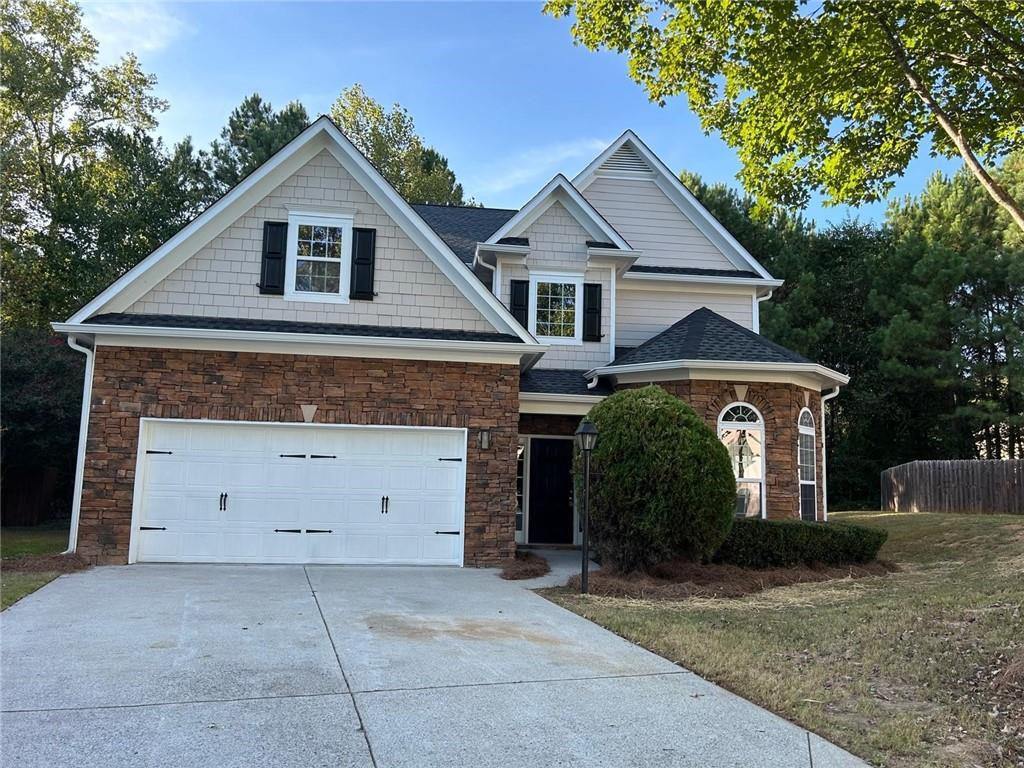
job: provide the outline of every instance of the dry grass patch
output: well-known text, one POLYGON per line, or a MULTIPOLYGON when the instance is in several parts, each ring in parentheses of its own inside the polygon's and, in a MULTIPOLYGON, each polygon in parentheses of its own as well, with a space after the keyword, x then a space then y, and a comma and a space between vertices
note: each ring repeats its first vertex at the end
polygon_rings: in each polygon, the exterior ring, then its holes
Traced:
POLYGON ((1016 768, 1024 764, 1024 692, 1020 679, 1024 653, 1024 576, 1007 572, 1007 565, 1024 555, 1024 519, 1005 516, 848 514, 835 517, 860 524, 886 527, 890 535, 881 554, 901 569, 881 576, 790 584, 728 599, 706 595, 665 600, 600 596, 583 597, 564 589, 545 593, 557 602, 803 726, 880 766, 976 766, 1016 768))
POLYGON ((545 575, 550 572, 550 567, 546 559, 530 551, 524 550, 516 552, 515 556, 506 562, 502 569, 501 578, 508 580, 523 580, 537 578, 545 575))

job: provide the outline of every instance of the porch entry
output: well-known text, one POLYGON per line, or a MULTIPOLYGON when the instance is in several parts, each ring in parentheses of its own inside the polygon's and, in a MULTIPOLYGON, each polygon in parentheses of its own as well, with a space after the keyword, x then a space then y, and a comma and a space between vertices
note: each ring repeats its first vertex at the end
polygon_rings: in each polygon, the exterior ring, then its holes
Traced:
POLYGON ((521 436, 520 440, 517 485, 516 543, 555 545, 573 545, 579 543, 579 523, 575 508, 574 487, 572 471, 574 443, 572 437, 521 436))

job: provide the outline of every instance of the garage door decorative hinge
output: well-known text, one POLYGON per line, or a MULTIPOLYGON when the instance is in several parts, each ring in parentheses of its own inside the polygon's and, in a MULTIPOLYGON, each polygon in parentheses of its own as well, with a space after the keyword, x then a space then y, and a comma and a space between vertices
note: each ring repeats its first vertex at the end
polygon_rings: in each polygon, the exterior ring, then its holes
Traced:
POLYGON ((280 454, 279 456, 281 457, 296 458, 307 458, 306 454, 280 454))
POLYGON ((306 529, 304 533, 313 534, 325 534, 323 533, 329 534, 334 532, 330 529, 306 529))
POLYGON ((464 460, 460 457, 454 457, 450 458, 440 458, 437 460, 442 461, 457 462, 461 462, 464 460))
POLYGON ((141 531, 149 531, 156 530, 163 531, 167 530, 166 527, 142 526, 140 526, 139 529, 141 531))
POLYGON ((173 455, 173 451, 156 450, 147 450, 146 453, 149 454, 173 455))
POLYGON ((302 533, 302 529, 274 529, 275 533, 281 532, 288 533, 302 533))
POLYGON ((462 531, 434 531, 435 535, 460 535, 462 531))
POLYGON ((332 459, 337 458, 336 455, 311 454, 309 457, 311 459, 317 459, 328 458, 332 459))

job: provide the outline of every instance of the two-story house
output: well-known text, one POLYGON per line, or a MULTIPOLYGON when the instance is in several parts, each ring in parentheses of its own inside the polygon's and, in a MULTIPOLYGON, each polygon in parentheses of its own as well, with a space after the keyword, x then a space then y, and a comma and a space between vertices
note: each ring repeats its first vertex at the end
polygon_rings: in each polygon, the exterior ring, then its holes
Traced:
POLYGON ((88 358, 70 548, 97 563, 180 562, 493 564, 513 554, 516 544, 574 544, 580 534, 571 476, 572 432, 591 406, 619 388, 656 383, 689 403, 719 434, 729 450, 737 478, 737 515, 826 519, 823 405, 848 379, 759 336, 759 306, 780 284, 743 248, 634 134, 627 131, 572 180, 559 174, 520 210, 409 205, 327 118, 320 118, 216 203, 65 322, 53 326, 88 358))

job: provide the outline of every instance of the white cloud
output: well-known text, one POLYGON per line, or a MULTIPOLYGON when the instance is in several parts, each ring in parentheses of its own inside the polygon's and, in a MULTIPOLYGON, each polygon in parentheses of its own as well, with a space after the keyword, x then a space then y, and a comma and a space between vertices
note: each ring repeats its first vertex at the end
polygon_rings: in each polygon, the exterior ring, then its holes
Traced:
POLYGON ((165 3, 148 1, 144 2, 85 2, 83 8, 86 26, 96 38, 99 44, 99 60, 104 63, 112 63, 129 51, 142 57, 146 54, 162 51, 191 30, 184 20, 174 15, 165 3))
POLYGON ((565 165, 575 160, 590 160, 606 148, 610 141, 594 138, 581 138, 570 141, 529 148, 479 171, 464 186, 478 196, 496 196, 527 185, 538 188, 557 173, 571 171, 565 165))

